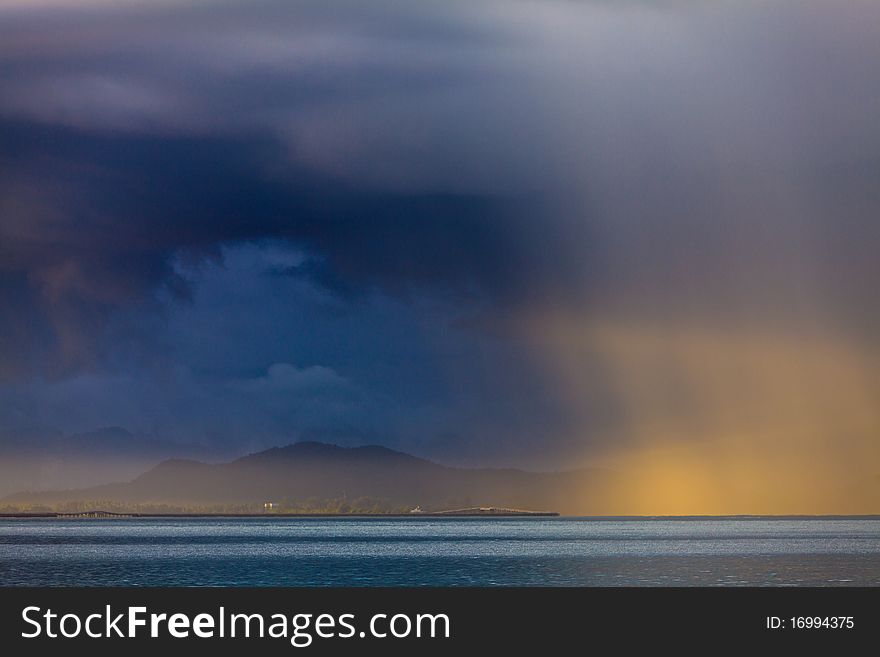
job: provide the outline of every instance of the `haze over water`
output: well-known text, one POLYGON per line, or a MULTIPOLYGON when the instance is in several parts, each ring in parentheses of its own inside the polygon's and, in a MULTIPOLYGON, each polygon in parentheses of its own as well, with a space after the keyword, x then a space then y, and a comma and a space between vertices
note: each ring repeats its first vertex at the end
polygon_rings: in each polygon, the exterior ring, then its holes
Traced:
POLYGON ((826 586, 880 586, 880 519, 592 519, 588 518, 474 519, 254 519, 158 520, 0 520, 0 585, 195 586, 730 586, 757 585, 826 586))

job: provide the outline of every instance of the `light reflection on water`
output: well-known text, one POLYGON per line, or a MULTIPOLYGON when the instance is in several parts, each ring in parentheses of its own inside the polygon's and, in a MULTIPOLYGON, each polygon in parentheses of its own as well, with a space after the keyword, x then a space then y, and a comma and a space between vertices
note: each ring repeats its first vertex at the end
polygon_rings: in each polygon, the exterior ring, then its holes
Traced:
POLYGON ((880 519, 767 519, 607 520, 560 518, 498 519, 238 519, 0 520, 0 585, 86 585, 412 586, 499 585, 546 586, 787 585, 880 585, 880 519))

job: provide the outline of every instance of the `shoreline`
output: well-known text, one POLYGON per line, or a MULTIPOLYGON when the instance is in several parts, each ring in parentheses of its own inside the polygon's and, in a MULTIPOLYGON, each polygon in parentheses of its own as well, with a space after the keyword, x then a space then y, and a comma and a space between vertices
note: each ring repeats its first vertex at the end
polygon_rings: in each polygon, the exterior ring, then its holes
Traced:
POLYGON ((425 517, 432 518, 504 518, 527 517, 559 517, 559 513, 553 512, 502 511, 494 512, 430 512, 408 513, 352 513, 348 514, 334 513, 186 513, 129 513, 119 512, 89 511, 68 513, 58 512, 44 512, 0 513, 0 519, 177 519, 199 519, 222 518, 234 519, 245 518, 279 519, 292 518, 362 518, 417 519, 425 517))
POLYGON ((628 515, 587 516, 563 515, 557 512, 507 511, 480 512, 452 511, 409 513, 209 513, 138 513, 110 512, 97 510, 85 512, 30 512, 0 513, 0 520, 28 519, 32 520, 157 519, 177 520, 222 519, 386 519, 400 520, 481 518, 486 519, 537 518, 556 518, 593 521, 672 521, 691 520, 695 521, 724 520, 756 521, 763 520, 867 520, 880 521, 880 514, 857 514, 853 515, 837 514, 815 515, 799 514, 777 515, 628 515))

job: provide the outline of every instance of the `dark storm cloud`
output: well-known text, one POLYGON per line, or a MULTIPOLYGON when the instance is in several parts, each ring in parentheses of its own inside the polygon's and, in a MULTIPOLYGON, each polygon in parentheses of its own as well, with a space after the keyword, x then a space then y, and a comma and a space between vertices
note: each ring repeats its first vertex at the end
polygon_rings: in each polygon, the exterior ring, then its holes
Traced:
MULTIPOLYGON (((565 434, 566 418, 548 374, 519 330, 552 309, 589 321, 679 321, 841 325, 870 343, 880 320, 876 299, 880 144, 876 123, 880 93, 877 3, 783 2, 295 2, 29 3, 0 0, 0 375, 21 418, 38 416, 43 389, 40 377, 76 382, 87 373, 109 377, 82 389, 109 400, 117 376, 153 410, 173 396, 148 373, 156 360, 175 372, 168 389, 191 402, 187 431, 230 407, 231 389, 260 411, 235 413, 274 430, 327 430, 333 401, 273 412, 268 385, 236 387, 235 381, 282 381, 321 366, 365 393, 345 420, 347 427, 397 435, 431 422, 460 452, 477 441, 557 446, 614 429, 615 395, 590 347, 577 381, 591 393, 575 402, 583 431, 565 434), (204 292, 222 278, 229 291, 238 283, 260 302, 230 301, 233 292, 204 292), (266 256, 267 243, 287 253, 276 262, 266 256), (36 381, 26 394, 13 389, 21 381, 36 381), (179 327, 183 315, 199 341, 179 327), (431 408, 407 415, 406 404, 431 408)), ((141 422, 151 413, 131 409, 127 416, 141 422)))
MULTIPOLYGON (((540 207, 530 190, 501 194, 481 183, 468 190, 442 181, 444 169, 456 168, 457 155, 424 151, 418 184, 390 185, 342 174, 302 153, 336 138, 291 134, 323 112, 393 95, 421 98, 439 90, 466 93, 488 78, 493 48, 503 48, 509 39, 470 22, 467 14, 440 12, 434 20, 400 7, 363 9, 357 2, 332 11, 315 4, 261 3, 257 11, 232 3, 204 12, 200 6, 88 7, 82 11, 11 10, 4 15, 0 65, 0 154, 3 224, 0 268, 5 292, 25 301, 4 306, 4 374, 13 376, 34 369, 56 374, 91 366, 99 355, 104 322, 117 310, 155 302, 156 294, 186 299, 189 285, 171 266, 173 256, 211 257, 218 245, 247 240, 282 238, 308 249, 311 258, 287 273, 307 276, 351 297, 373 288, 403 296, 422 288, 479 301, 520 302, 526 292, 540 292, 553 243, 554 225, 532 226, 540 207)), ((376 169, 401 157, 378 142, 369 152, 376 169)))
POLYGON ((424 287, 474 300, 513 301, 544 275, 534 259, 525 257, 530 245, 517 236, 529 217, 526 206, 486 195, 379 191, 356 187, 300 167, 278 166, 284 156, 270 139, 257 136, 207 137, 106 134, 9 121, 0 126, 5 211, 2 274, 7 294, 25 302, 4 304, 9 357, 23 353, 12 342, 30 333, 26 326, 57 333, 52 357, 70 358, 69 366, 87 365, 95 346, 89 341, 101 339, 101 317, 119 307, 151 301, 159 288, 184 301, 190 295, 186 280, 172 266, 172 258, 181 253, 190 258, 210 257, 218 245, 251 240, 282 239, 306 249, 311 258, 285 272, 309 277, 319 284, 349 296, 376 288, 401 297, 424 287), (76 344, 63 344, 66 331, 79 336, 76 344))

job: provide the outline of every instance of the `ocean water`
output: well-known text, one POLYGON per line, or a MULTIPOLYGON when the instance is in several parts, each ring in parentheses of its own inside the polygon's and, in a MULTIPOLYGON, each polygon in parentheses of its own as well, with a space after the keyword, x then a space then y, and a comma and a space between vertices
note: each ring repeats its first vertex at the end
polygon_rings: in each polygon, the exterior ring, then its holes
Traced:
POLYGON ((456 519, 410 518, 398 519, 255 518, 231 519, 0 520, 0 586, 74 585, 119 586, 737 586, 747 585, 880 586, 880 519, 602 519, 574 518, 456 519))

